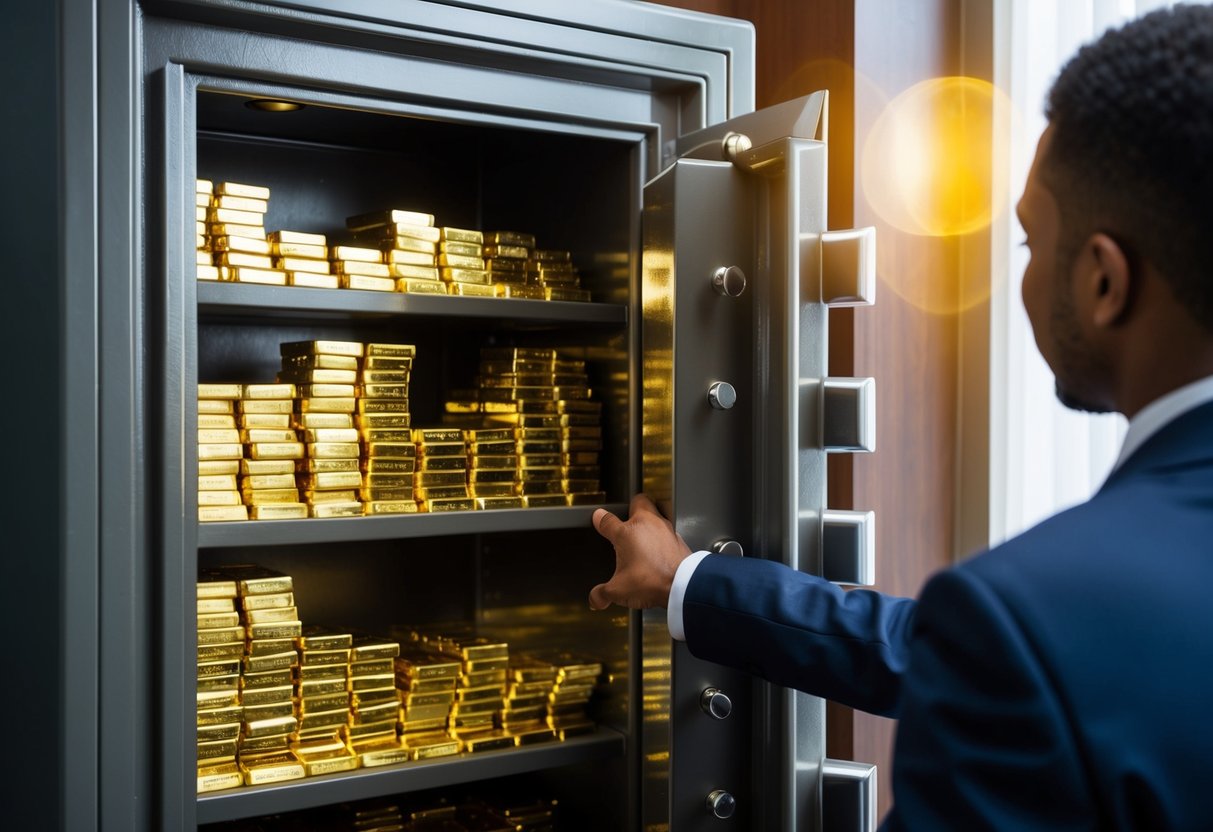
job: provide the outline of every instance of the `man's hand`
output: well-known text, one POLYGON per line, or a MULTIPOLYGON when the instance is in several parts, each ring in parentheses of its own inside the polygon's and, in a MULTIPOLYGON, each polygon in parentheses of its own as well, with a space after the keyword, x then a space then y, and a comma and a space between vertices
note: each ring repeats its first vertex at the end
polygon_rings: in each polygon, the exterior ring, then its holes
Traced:
POLYGON ((639 494, 632 499, 629 509, 629 519, 625 522, 601 507, 593 514, 592 521, 597 531, 614 545, 616 556, 616 570, 610 581, 593 587, 589 595, 590 608, 598 610, 604 609, 612 603, 636 609, 663 607, 667 604, 673 579, 679 565, 691 552, 686 544, 647 496, 639 494))

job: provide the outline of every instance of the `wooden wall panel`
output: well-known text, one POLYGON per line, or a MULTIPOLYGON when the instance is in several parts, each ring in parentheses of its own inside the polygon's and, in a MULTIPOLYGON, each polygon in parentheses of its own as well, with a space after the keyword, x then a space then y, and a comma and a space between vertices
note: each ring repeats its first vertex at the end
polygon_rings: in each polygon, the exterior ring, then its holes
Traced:
MULTIPOLYGON (((962 0, 816 0, 666 0, 667 5, 748 19, 755 24, 757 52, 756 97, 759 108, 823 88, 830 90, 829 227, 877 226, 880 257, 878 299, 875 307, 830 312, 830 374, 874 376, 877 384, 877 453, 868 456, 837 455, 830 460, 830 506, 874 510, 877 518, 877 590, 897 595, 916 596, 927 576, 953 562, 958 431, 958 345, 959 241, 955 238, 924 238, 900 231, 883 221, 862 192, 860 172, 864 143, 885 101, 922 80, 960 73, 962 0)), ((831 704, 827 713, 827 752, 832 757, 872 762, 879 766, 879 810, 882 816, 891 806, 891 752, 896 723, 831 704)))

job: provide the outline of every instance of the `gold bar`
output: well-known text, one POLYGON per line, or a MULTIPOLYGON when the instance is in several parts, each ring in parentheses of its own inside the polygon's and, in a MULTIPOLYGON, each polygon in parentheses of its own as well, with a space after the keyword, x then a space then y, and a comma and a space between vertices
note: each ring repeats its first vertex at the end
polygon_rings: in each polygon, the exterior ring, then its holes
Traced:
POLYGON ((241 441, 248 443, 286 443, 297 442, 299 438, 294 430, 290 428, 283 429, 279 428, 247 428, 242 431, 241 441))
POLYGON ((330 274, 331 270, 328 261, 304 257, 297 257, 278 255, 273 258, 273 267, 288 271, 321 274, 330 274))
POLYGON ((330 631, 317 626, 307 626, 298 640, 299 647, 305 650, 327 650, 348 649, 352 647, 353 637, 352 633, 330 631))
POLYGON ((217 629, 221 628, 226 629, 234 627, 239 624, 239 615, 235 612, 223 612, 219 613, 201 613, 197 614, 197 625, 198 629, 217 629))
POLYGON ((345 725, 349 716, 348 707, 326 711, 315 711, 302 715, 299 721, 299 731, 311 731, 319 728, 334 727, 345 725))
POLYGON ((410 369, 381 370, 369 369, 363 369, 356 380, 365 383, 390 384, 407 384, 410 379, 410 369))
MULTIPOLYGON (((299 754, 307 776, 314 776, 354 770, 359 766, 359 757, 351 751, 344 750, 307 755, 299 754)), ((386 828, 382 832, 389 832, 386 828)))
POLYGON ((442 239, 455 242, 461 242, 478 244, 482 244, 485 238, 484 234, 481 230, 477 230, 449 227, 442 227, 441 230, 442 239))
MULTIPOLYGON (((389 430, 396 429, 408 432, 411 424, 411 415, 407 412, 394 412, 390 413, 377 413, 363 414, 358 417, 358 427, 362 430, 389 430)), ((404 439, 411 442, 411 432, 404 439)))
POLYGON ((381 291, 390 292, 396 290, 396 284, 392 278, 342 274, 339 278, 339 288, 369 291, 381 291))
POLYGON ((317 412, 336 413, 352 413, 356 406, 354 397, 310 397, 296 400, 298 412, 303 413, 317 412))
POLYGON ((402 293, 447 295, 446 284, 437 279, 419 278, 397 278, 395 286, 395 290, 402 293))
POLYGON ((494 282, 497 297, 542 300, 546 299, 543 288, 539 287, 522 285, 513 285, 496 282, 494 282))
POLYGON ((248 520, 248 512, 246 506, 241 505, 237 506, 198 506, 198 522, 218 522, 248 520))
POLYGON ((497 730, 459 738, 464 752, 474 753, 515 747, 517 742, 514 736, 497 730))
POLYGON ((236 479, 234 475, 211 475, 209 476, 199 476, 198 481, 198 488, 199 492, 208 491, 233 491, 237 488, 236 483, 236 479))
POLYGON ((386 266, 389 270, 391 276, 397 278, 420 279, 425 279, 437 281, 439 278, 439 272, 436 267, 419 265, 413 265, 398 263, 394 263, 386 266))
POLYGON ((232 459, 222 459, 218 460, 207 460, 198 462, 198 470, 199 476, 210 476, 230 474, 235 474, 239 472, 239 468, 240 460, 232 459))
POLYGON ((449 267, 453 269, 483 271, 484 269, 484 258, 474 255, 462 255, 454 253, 442 252, 437 255, 437 265, 444 267, 449 267))
POLYGON ((390 741, 386 740, 381 743, 369 745, 359 750, 360 766, 369 768, 395 764, 414 759, 414 753, 393 737, 390 741))
POLYGON ((225 414, 199 414, 197 425, 198 429, 232 429, 236 428, 235 416, 229 413, 225 414))
POLYGON ((287 638, 280 639, 265 639, 249 645, 250 655, 243 656, 243 673, 260 672, 296 666, 298 662, 298 654, 292 649, 294 640, 287 638))
POLYGON ((486 268, 496 275, 503 273, 507 275, 516 275, 521 279, 525 277, 526 264, 524 260, 513 258, 485 258, 486 268))
POLYGON ((418 510, 416 502, 409 500, 369 500, 363 503, 363 509, 364 515, 383 515, 407 513, 416 513, 418 510))
POLYGON ((201 645, 208 644, 224 644, 244 639, 243 629, 236 625, 230 625, 221 627, 209 627, 199 628, 197 643, 201 645))
POLYGON ((376 225, 355 236, 368 238, 374 236, 381 240, 391 241, 394 237, 408 237, 429 242, 438 242, 441 234, 440 229, 432 225, 413 223, 396 223, 384 223, 376 225))
POLYGON ((206 220, 212 224, 230 224, 250 226, 260 226, 264 220, 263 214, 253 211, 249 211, 226 208, 218 208, 212 207, 206 210, 206 220))
POLYGON ((342 473, 359 472, 359 460, 355 458, 324 458, 318 459, 310 458, 293 463, 300 474, 334 473, 342 473))
POLYGON ((295 415, 295 426, 300 429, 321 429, 350 428, 354 427, 354 420, 352 414, 338 413, 303 413, 295 415))
POLYGON ((475 504, 471 499, 461 498, 435 498, 433 499, 425 499, 419 503, 419 510, 432 513, 450 511, 470 511, 475 509, 475 504))
POLYGON ((285 685, 274 687, 247 689, 242 694, 242 703, 245 707, 252 705, 264 705, 292 701, 293 685, 285 685))
MULTIPOLYGON (((412 487, 413 481, 412 473, 394 473, 390 474, 376 473, 365 473, 360 487, 369 488, 393 488, 412 487)), ((409 465, 413 464, 413 460, 405 460, 409 465)))
POLYGON ((305 698, 321 695, 345 692, 347 683, 346 678, 318 678, 316 679, 307 679, 299 681, 300 695, 305 698))
POLYGON ((397 236, 387 238, 381 241, 381 246, 397 251, 409 251, 428 255, 432 257, 436 256, 437 243, 417 238, 413 236, 397 236))
POLYGON ((338 275, 303 271, 286 271, 287 285, 310 288, 329 289, 335 289, 340 288, 338 275))
POLYGON ((304 501, 312 505, 356 502, 359 498, 357 491, 352 489, 341 489, 339 490, 304 490, 304 501))
POLYGON ((303 519, 307 517, 307 506, 302 503, 278 503, 249 506, 249 519, 257 520, 303 519))
POLYGON ((284 751, 288 749, 291 736, 288 732, 276 735, 256 738, 242 738, 239 755, 241 759, 271 753, 284 751))
POLYGON ((384 262, 390 266, 395 265, 418 266, 431 268, 435 266, 435 256, 432 252, 413 251, 397 249, 392 249, 384 252, 384 262))
POLYGON ((305 429, 304 439, 309 443, 350 443, 357 442, 359 438, 359 433, 354 427, 329 428, 325 427, 310 427, 305 429))
POLYGON ((298 720, 293 716, 278 717, 254 721, 246 720, 243 727, 244 736, 250 738, 258 738, 292 732, 298 727, 298 720))
POLYGON ((412 486, 401 486, 399 487, 364 487, 359 489, 358 496, 365 503, 381 503, 387 501, 404 501, 416 499, 412 486))
POLYGON ((214 194, 221 196, 234 196, 265 200, 269 200, 270 192, 268 187, 229 182, 221 182, 214 185, 214 194))
POLYGON ((297 395, 297 389, 294 384, 286 383, 268 383, 264 384, 245 384, 242 388, 241 398, 245 400, 290 399, 297 395))
POLYGON ((414 459, 416 455, 416 445, 412 443, 394 442, 367 442, 364 447, 367 457, 379 458, 384 457, 402 459, 414 459))
POLYGON ((516 469, 512 466, 499 468, 491 468, 475 467, 466 473, 470 485, 513 483, 517 475, 516 469))
POLYGON ((259 222, 251 224, 215 222, 206 223, 208 231, 212 238, 217 237, 242 237, 247 239, 266 240, 266 230, 259 222))
POLYGON ((362 357, 364 349, 362 342, 322 340, 281 343, 279 349, 282 356, 287 357, 328 355, 362 357))
MULTIPOLYGON (((295 704, 291 701, 285 701, 264 705, 248 706, 243 708, 243 719, 247 721, 257 721, 294 715, 295 704)), ((289 676, 291 670, 287 669, 285 673, 289 676)))
POLYGON ((390 266, 382 262, 368 262, 356 260, 335 260, 331 263, 333 273, 340 275, 353 276, 367 276, 383 278, 393 277, 392 270, 390 266))
POLYGON ((221 761, 235 758, 237 751, 237 739, 209 742, 199 742, 197 746, 197 760, 202 761, 221 761))
POLYGON ((267 285, 286 285, 286 273, 276 270, 245 267, 234 267, 230 268, 231 280, 236 282, 253 283, 267 285))
POLYGON ((419 428, 413 430, 413 442, 422 443, 427 445, 444 443, 451 444, 457 443, 463 445, 463 432, 457 428, 419 428))
POLYGON ((246 624, 260 624, 286 622, 292 622, 298 620, 298 609, 294 606, 274 607, 258 609, 245 609, 244 619, 246 624))
POLYGON ((355 396, 355 385, 347 383, 313 383, 298 385, 298 395, 302 398, 349 398, 355 396))
POLYGON ((282 230, 275 230, 268 233, 269 238, 274 242, 280 244, 295 244, 317 246, 325 246, 327 241, 325 235, 316 233, 282 230))
POLYGON ((476 498, 507 498, 516 496, 514 492, 514 486, 512 481, 507 483, 492 483, 486 484, 482 483, 469 486, 469 496, 476 498))
POLYGON ((390 384, 364 383, 357 386, 358 390, 357 395, 367 398, 372 398, 408 399, 409 393, 409 384, 390 384))
POLYGON ((237 403, 241 415, 252 414, 262 415, 269 414, 290 414, 292 410, 292 401, 288 398, 268 400, 242 400, 237 403))
POLYGON ((434 226, 434 216, 431 214, 406 210, 393 209, 377 211, 353 216, 346 218, 346 227, 352 231, 361 231, 373 228, 377 226, 403 223, 412 225, 429 226, 434 226))
POLYGON ((211 444, 237 443, 241 441, 239 432, 234 429, 199 429, 197 436, 198 442, 203 445, 211 444))
POLYGON ((445 281, 464 284, 483 285, 490 284, 489 273, 479 269, 451 267, 441 267, 440 272, 441 278, 445 281))
POLYGON ((485 257, 494 259, 501 258, 508 258, 525 259, 528 255, 528 249, 524 246, 501 244, 486 244, 483 249, 483 253, 485 257))
POLYGON ((299 709, 301 713, 330 711, 337 709, 348 710, 350 705, 350 695, 347 691, 339 693, 314 696, 299 701, 299 709))
POLYGON ((292 486, 287 488, 267 489, 247 489, 242 493, 246 505, 259 507, 272 505, 291 504, 300 502, 298 489, 292 486))
POLYGON ((209 644, 200 644, 197 648, 197 658, 199 662, 222 660, 239 660, 243 657, 244 641, 209 644))
POLYGON ((413 344, 405 344, 374 342, 366 343, 366 361, 364 367, 370 369, 385 369, 407 367, 407 364, 392 363, 406 360, 411 361, 415 356, 417 347, 413 344), (379 366, 370 361, 371 357, 379 360, 379 366))
POLYGON ((301 657, 301 666, 317 666, 348 665, 350 657, 350 647, 339 648, 319 649, 313 647, 304 650, 301 657))
POLYGON ((483 268, 483 259, 482 255, 483 247, 480 243, 451 240, 442 240, 439 245, 439 252, 451 255, 473 257, 480 259, 480 264, 475 268, 483 268))
POLYGON ((198 414, 232 414, 234 411, 234 403, 229 400, 206 399, 198 401, 198 414))
POLYGON ((353 641, 351 661, 358 662, 382 658, 394 658, 400 655, 400 644, 394 640, 378 638, 370 636, 356 636, 353 641))
POLYGON ((211 206, 218 209, 230 209, 265 214, 268 210, 268 203, 267 199, 242 196, 231 194, 222 194, 214 197, 211 206))
POLYGON ((475 501, 476 507, 481 510, 489 510, 516 509, 524 507, 524 500, 520 497, 510 497, 506 496, 492 497, 476 496, 475 501))
POLYGON ((304 444, 300 442, 273 442, 271 443, 252 443, 248 445, 249 457, 255 460, 303 459, 304 455, 304 444))
POLYGON ((421 760, 453 755, 460 751, 460 741, 440 732, 427 733, 411 734, 403 736, 400 741, 402 746, 409 750, 412 759, 421 760))
POLYGON ((389 701, 399 702, 398 691, 390 686, 350 692, 350 706, 355 706, 379 704, 389 701))
MULTIPOLYGON (((266 240, 243 236, 220 235, 211 237, 210 244, 215 252, 236 252, 251 255, 268 257, 271 251, 271 244, 266 240)), ((244 263, 221 260, 215 265, 258 265, 254 262, 244 263)), ((267 261, 265 267, 270 267, 271 263, 267 261)))
POLYGON ((303 778, 307 772, 293 751, 286 751, 252 757, 242 756, 240 766, 246 785, 261 785, 303 778))
POLYGON ((215 399, 226 400, 240 399, 241 384, 217 383, 199 383, 197 397, 201 400, 211 400, 215 399))
POLYGON ((510 231, 492 231, 488 232, 484 232, 484 242, 487 244, 506 245, 533 248, 535 245, 535 238, 533 234, 510 231))
POLYGON ((318 459, 349 458, 357 458, 359 454, 359 446, 358 441, 352 442, 322 442, 308 443, 307 452, 309 457, 318 459))
POLYGON ((350 261, 377 264, 382 264, 382 254, 379 249, 344 245, 332 245, 329 249, 329 259, 335 263, 342 261, 350 261))
POLYGON ((243 490, 275 490, 292 489, 293 499, 284 499, 283 502, 298 502, 298 493, 295 489, 296 484, 294 474, 274 474, 272 475, 250 475, 243 478, 242 485, 243 490))
POLYGON ((198 178, 196 181, 196 193, 206 193, 208 194, 213 192, 213 184, 212 180, 198 178))
POLYGON ((592 300, 591 294, 588 290, 568 288, 550 287, 544 287, 545 300, 554 301, 581 302, 587 302, 592 300))
POLYGON ((317 504, 312 504, 309 509, 309 515, 314 518, 328 518, 359 517, 363 515, 363 502, 355 500, 317 504))
POLYGON ((239 690, 216 690, 214 691, 198 691, 196 695, 197 707, 199 712, 215 709, 235 707, 239 707, 239 690))
POLYGON ((463 296, 488 297, 496 297, 496 292, 493 286, 468 283, 453 282, 448 284, 448 293, 452 295, 463 296))
POLYGON ((196 252, 196 265, 201 266, 207 266, 212 265, 212 256, 210 252, 201 249, 196 252))

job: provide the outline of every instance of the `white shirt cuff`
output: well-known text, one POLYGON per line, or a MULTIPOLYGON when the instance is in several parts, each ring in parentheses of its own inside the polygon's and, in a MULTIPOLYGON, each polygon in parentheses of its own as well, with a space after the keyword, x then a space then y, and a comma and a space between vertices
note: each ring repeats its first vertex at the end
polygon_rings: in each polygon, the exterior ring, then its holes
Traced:
POLYGON ((673 581, 667 607, 667 624, 672 638, 677 641, 686 641, 683 617, 683 599, 687 588, 694 572, 700 562, 711 552, 703 551, 698 551, 689 556, 682 561, 677 570, 673 581))

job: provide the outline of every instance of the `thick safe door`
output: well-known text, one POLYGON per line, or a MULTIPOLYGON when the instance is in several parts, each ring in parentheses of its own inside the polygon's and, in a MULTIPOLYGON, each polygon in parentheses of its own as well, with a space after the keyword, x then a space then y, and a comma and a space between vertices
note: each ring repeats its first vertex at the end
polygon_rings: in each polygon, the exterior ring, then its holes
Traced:
MULTIPOLYGON (((845 583, 870 582, 872 513, 826 510, 826 451, 871 449, 872 380, 827 379, 827 306, 871 304, 874 284, 873 231, 826 232, 825 93, 818 93, 691 134, 678 140, 679 159, 646 186, 643 227, 643 483, 693 549, 770 559, 845 583)), ((823 700, 754 680, 749 674, 695 659, 683 645, 675 643, 658 664, 654 648, 646 662, 645 705, 668 695, 669 723, 645 719, 643 801, 646 826, 667 822, 677 831, 719 828, 805 830, 822 829, 821 792, 825 745, 823 700)), ((664 614, 646 619, 646 646, 669 645, 664 614)))

